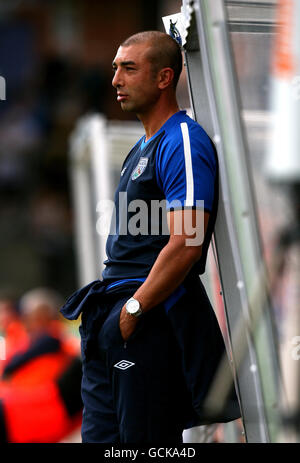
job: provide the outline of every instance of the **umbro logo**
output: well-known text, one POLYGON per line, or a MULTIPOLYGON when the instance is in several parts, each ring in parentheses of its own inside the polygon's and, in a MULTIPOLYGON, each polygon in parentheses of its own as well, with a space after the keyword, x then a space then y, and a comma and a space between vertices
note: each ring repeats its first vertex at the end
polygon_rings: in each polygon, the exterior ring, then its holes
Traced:
POLYGON ((119 369, 124 370, 131 367, 132 366, 136 364, 134 363, 126 360, 122 360, 120 361, 113 366, 119 369))

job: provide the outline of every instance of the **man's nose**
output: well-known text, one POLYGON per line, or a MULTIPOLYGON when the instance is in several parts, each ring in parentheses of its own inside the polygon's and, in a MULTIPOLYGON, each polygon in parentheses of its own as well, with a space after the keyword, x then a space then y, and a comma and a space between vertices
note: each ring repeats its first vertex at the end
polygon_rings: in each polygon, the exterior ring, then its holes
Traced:
POLYGON ((123 85, 122 83, 122 79, 121 75, 120 70, 116 70, 114 76, 112 80, 112 84, 115 88, 119 87, 123 85))

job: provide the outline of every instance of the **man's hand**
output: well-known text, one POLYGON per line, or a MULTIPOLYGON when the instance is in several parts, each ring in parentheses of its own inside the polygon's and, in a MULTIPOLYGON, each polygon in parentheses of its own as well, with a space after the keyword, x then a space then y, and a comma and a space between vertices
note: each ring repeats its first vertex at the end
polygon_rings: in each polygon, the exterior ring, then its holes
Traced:
POLYGON ((129 340, 128 339, 134 331, 138 322, 137 318, 127 313, 125 305, 124 305, 121 311, 120 316, 120 328, 121 334, 125 342, 126 341, 129 340))

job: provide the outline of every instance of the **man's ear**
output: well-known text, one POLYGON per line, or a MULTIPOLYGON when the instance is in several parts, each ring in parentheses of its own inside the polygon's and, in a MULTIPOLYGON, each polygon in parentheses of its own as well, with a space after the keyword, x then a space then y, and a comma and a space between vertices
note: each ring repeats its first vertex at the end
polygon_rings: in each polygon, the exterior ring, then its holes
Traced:
POLYGON ((159 73, 158 87, 162 90, 166 88, 172 84, 174 77, 174 72, 172 68, 163 68, 159 73))

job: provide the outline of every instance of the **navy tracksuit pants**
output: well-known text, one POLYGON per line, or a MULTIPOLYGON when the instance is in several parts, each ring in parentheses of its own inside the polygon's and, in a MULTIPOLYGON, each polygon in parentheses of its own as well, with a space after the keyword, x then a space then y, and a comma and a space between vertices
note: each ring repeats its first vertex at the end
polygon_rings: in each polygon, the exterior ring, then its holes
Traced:
MULTIPOLYGON (((163 305, 157 306, 140 318, 136 329, 126 343, 122 338, 119 326, 120 311, 130 294, 120 298, 113 295, 105 300, 110 306, 110 311, 99 332, 92 354, 88 360, 83 356, 82 396, 84 405, 82 435, 83 442, 136 443, 162 442, 167 443, 182 443, 182 432, 184 428, 184 416, 187 391, 180 366, 180 353, 163 305)), ((80 330, 84 344, 84 319, 80 330)))
POLYGON ((238 418, 240 414, 238 403, 234 388, 220 415, 214 415, 214 410, 206 410, 203 405, 220 360, 226 354, 224 342, 214 313, 199 277, 184 282, 164 304, 158 305, 140 317, 135 331, 125 343, 122 337, 119 326, 120 312, 124 304, 134 293, 137 287, 131 283, 107 292, 103 283, 98 280, 83 288, 69 298, 61 312, 69 319, 74 319, 82 311, 82 322, 80 327, 83 365, 82 396, 84 405, 82 431, 83 442, 111 443, 153 443, 176 444, 182 442, 182 431, 189 427, 212 422, 225 422, 238 418))

